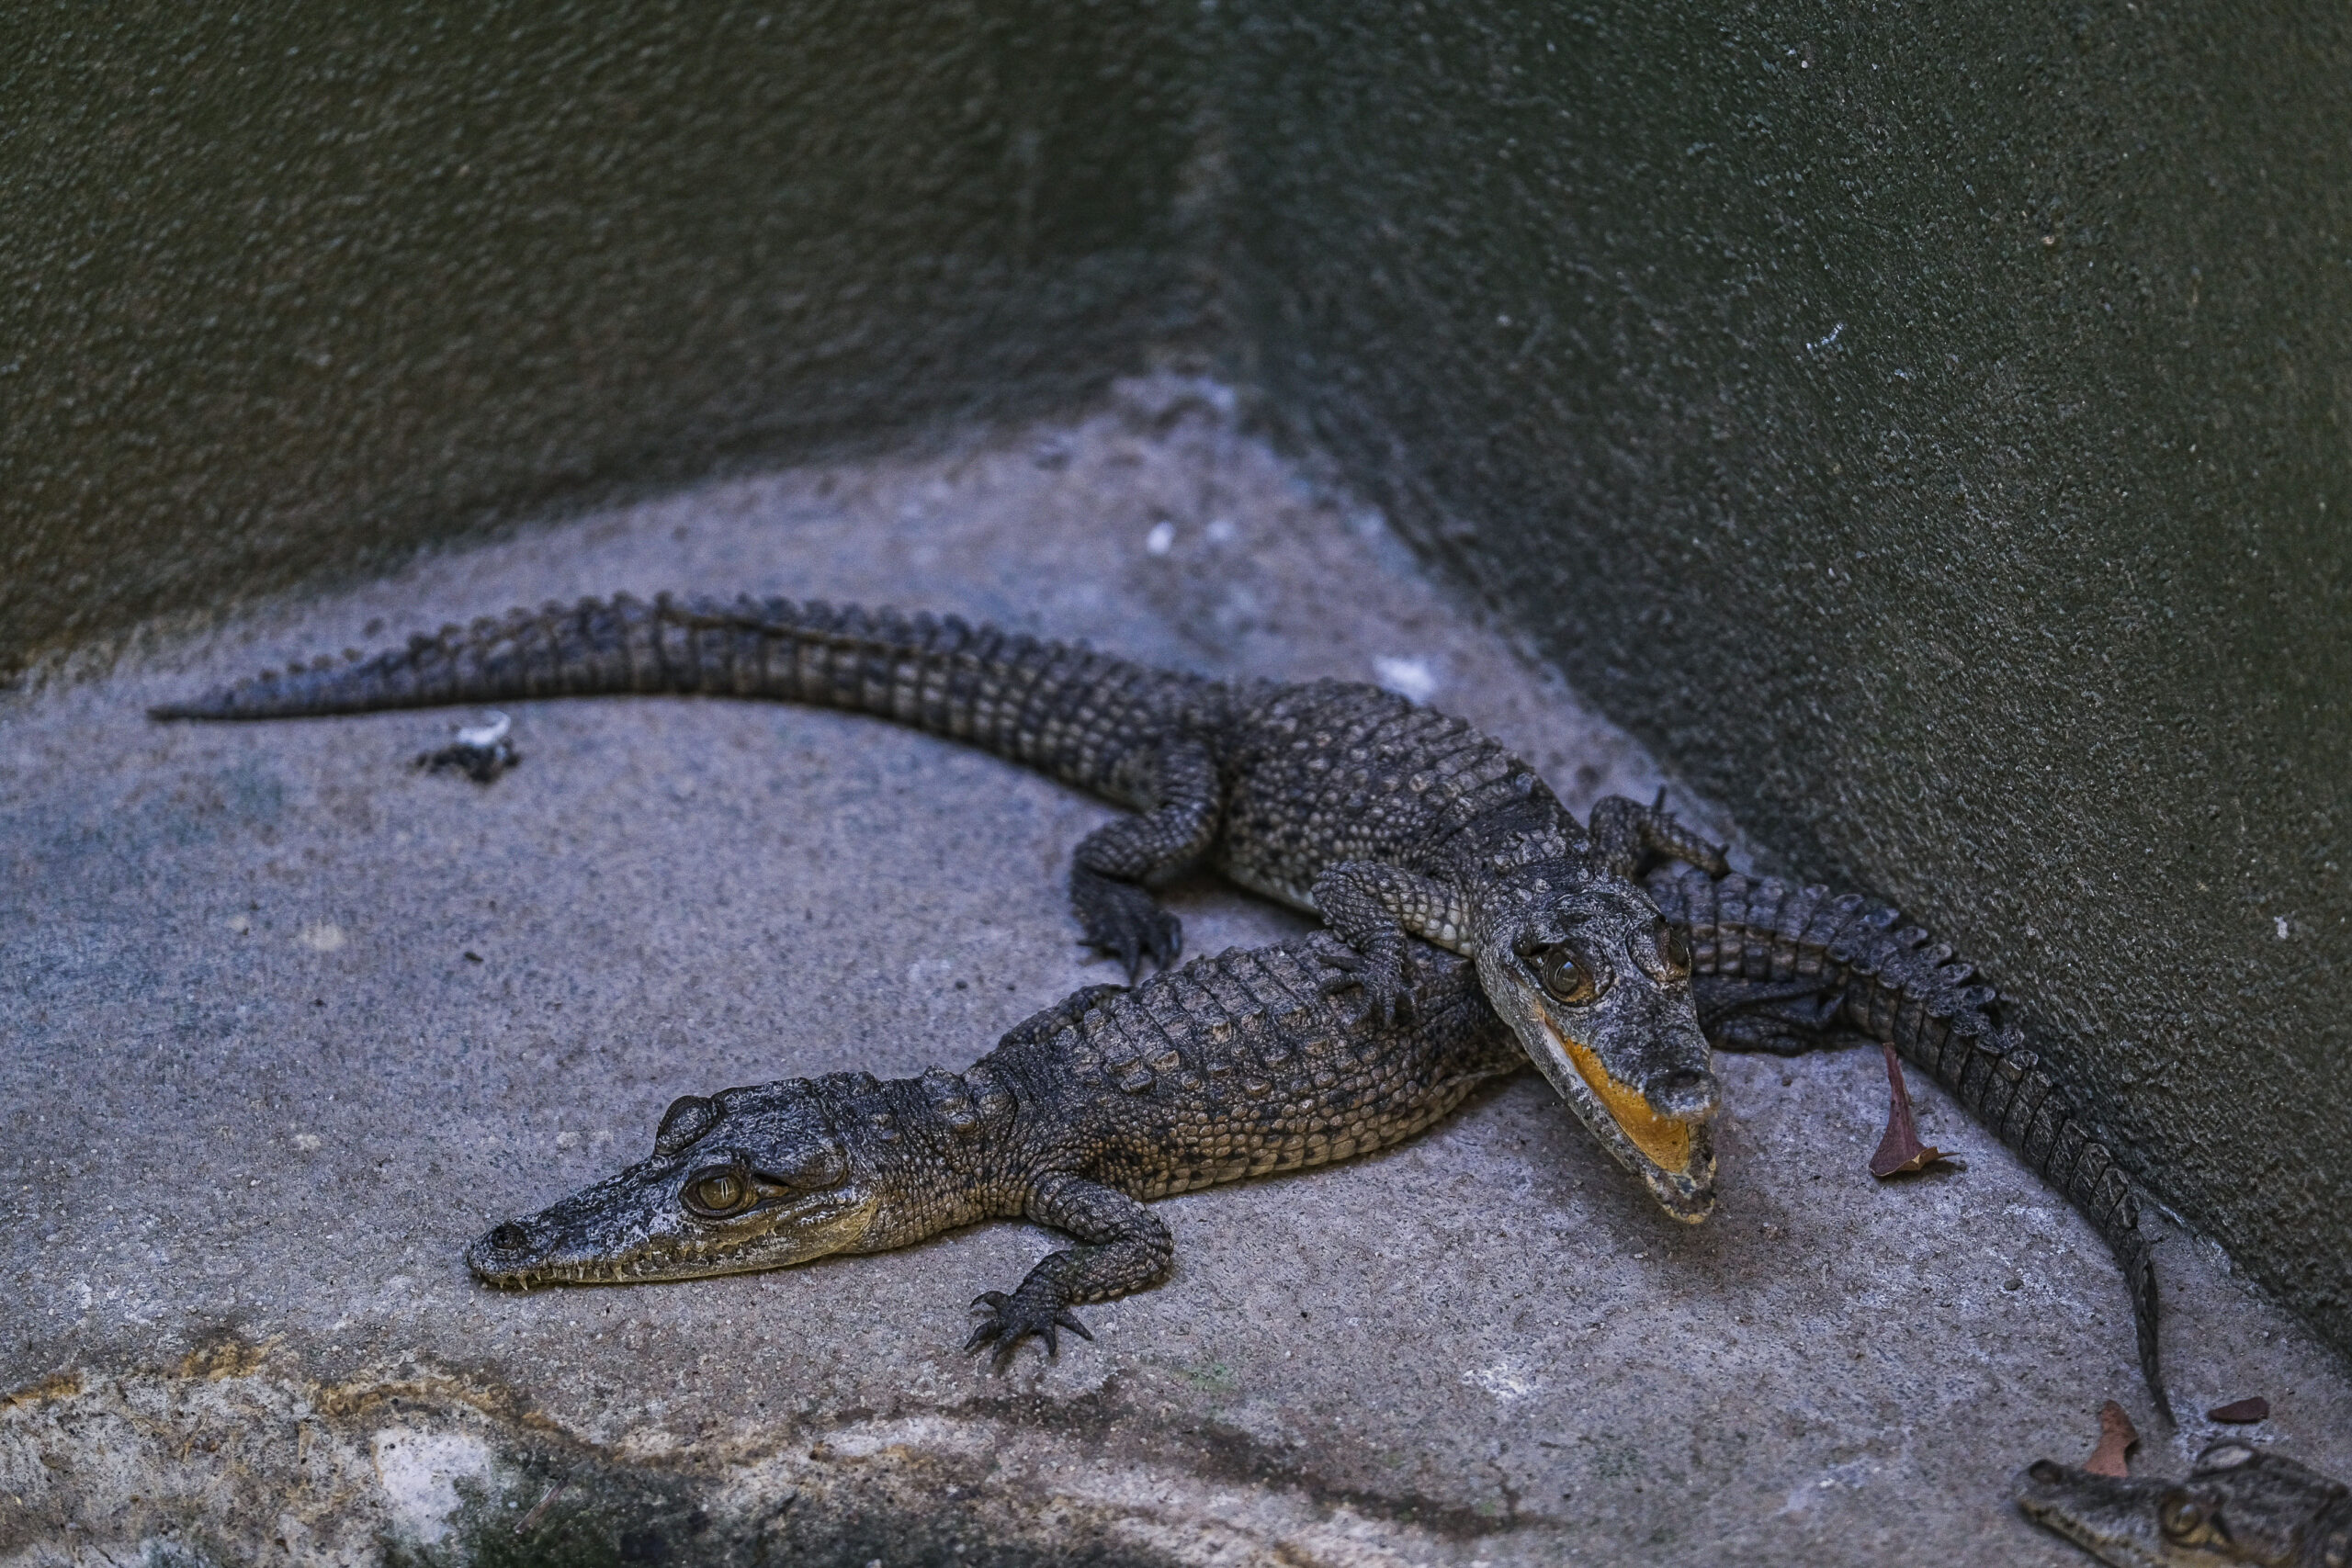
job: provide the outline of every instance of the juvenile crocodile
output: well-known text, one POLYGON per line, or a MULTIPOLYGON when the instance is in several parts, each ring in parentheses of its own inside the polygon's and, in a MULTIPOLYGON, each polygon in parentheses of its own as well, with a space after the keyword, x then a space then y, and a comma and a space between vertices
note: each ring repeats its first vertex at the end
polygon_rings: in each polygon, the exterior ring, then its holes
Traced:
POLYGON ((1144 1201, 1252 1175, 1322 1165, 1409 1138, 1454 1108, 1479 1083, 1528 1065, 1463 959, 1415 942, 1407 949, 1410 1013, 1385 1019, 1343 1008, 1328 989, 1336 942, 1322 933, 1306 941, 1202 959, 1158 975, 1134 990, 1091 986, 1019 1025, 972 1068, 883 1082, 861 1072, 797 1079, 677 1100, 662 1118, 651 1156, 531 1216, 498 1224, 467 1249, 467 1263, 483 1281, 503 1286, 682 1279, 787 1266, 833 1253, 887 1251, 981 1219, 1022 1216, 1069 1234, 1079 1245, 1043 1258, 1011 1294, 990 1292, 974 1303, 988 1313, 966 1348, 995 1345, 1000 1365, 1032 1334, 1056 1348, 1057 1328, 1091 1337, 1069 1308, 1145 1289, 1169 1272, 1173 1241, 1144 1201))
MULTIPOLYGON (((1127 990, 1091 987, 1019 1026, 971 1070, 883 1083, 859 1073, 679 1099, 662 1119, 652 1156, 528 1218, 499 1224, 469 1249, 468 1263, 485 1281, 503 1285, 679 1279, 790 1265, 837 1251, 884 1251, 976 1220, 1023 1215, 1072 1234, 1082 1246, 1047 1258, 1011 1296, 982 1296, 991 1314, 973 1338, 1007 1355, 1025 1336, 1077 1326, 1069 1306, 1146 1288, 1168 1270, 1171 1242, 1142 1201, 1226 1180, 1340 1159, 1408 1138, 1453 1108, 1476 1082, 1525 1066, 1525 1058, 1459 956, 1417 942, 1409 949, 1413 1006, 1394 1018, 1351 1012, 1328 999, 1331 964, 1351 955, 1322 933, 1305 942, 1200 960, 1127 990)), ((1840 1032, 1895 1042, 1934 1036, 1981 1055, 2002 1039, 1986 1014, 1994 994, 1884 906, 1729 875, 1717 886, 1697 873, 1654 875, 1652 886, 1686 922, 1711 1032, 1728 1049, 1805 1050, 1840 1032), (1905 1010, 1931 969, 1942 983, 1928 1026, 1905 1010)), ((2152 1270, 2135 1232, 2106 1233, 2134 1275, 2143 1368, 2157 1396, 2152 1270)), ((2031 1060, 2012 1048, 2004 1061, 2026 1073, 2031 1060)))
POLYGON ((1978 982, 1973 966, 1890 907, 1822 888, 1669 866, 1652 871, 1645 884, 1654 902, 1688 944, 1702 1025, 1717 1049, 1792 1054, 1843 1041, 1883 1042, 1939 1080, 1966 1111, 2088 1218, 2120 1265, 2131 1297, 2139 1362, 2154 1404, 2167 1421, 2173 1418, 2160 1373, 2157 1288, 2151 1249, 2137 1227, 2141 1192, 2012 1025, 1998 1021, 1996 989, 1978 982))
POLYGON ((2352 1568, 2352 1489, 2283 1456, 2226 1439, 2205 1449, 2183 1481, 2115 1479, 2047 1461, 2036 1461, 2016 1479, 2016 1503, 2027 1517, 2117 1568, 2352 1568))
POLYGON ((1088 942, 1136 970, 1147 955, 1164 967, 1177 955, 1181 929, 1146 886, 1203 861, 1243 886, 1318 913, 1349 948, 1321 982, 1385 1024, 1411 1002, 1403 959, 1412 936, 1475 958, 1485 992, 1580 1120, 1677 1219, 1701 1221, 1714 1201, 1711 1121, 1723 1099, 1696 1017, 1682 950, 1633 879, 1657 854, 1721 871, 1723 856, 1657 807, 1609 797, 1580 825, 1528 765, 1470 726, 1367 684, 1219 682, 945 619, 771 600, 639 602, 625 596, 483 619, 365 660, 355 652, 151 710, 157 718, 254 719, 571 695, 676 693, 787 700, 859 710, 968 742, 1135 809, 1078 845, 1069 892, 1088 942))

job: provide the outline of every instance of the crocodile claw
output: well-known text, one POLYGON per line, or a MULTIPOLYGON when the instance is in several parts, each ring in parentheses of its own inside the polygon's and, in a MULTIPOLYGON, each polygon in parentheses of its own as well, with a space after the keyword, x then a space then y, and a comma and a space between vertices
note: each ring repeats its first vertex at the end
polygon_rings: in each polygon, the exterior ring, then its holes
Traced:
POLYGON ((993 1368, 1000 1372, 1008 1367, 1018 1346, 1032 1334, 1044 1337, 1049 1357, 1058 1357, 1057 1329, 1066 1328, 1091 1341, 1093 1336, 1067 1307, 1041 1293, 987 1292, 973 1301, 974 1310, 986 1309, 991 1315, 976 1326, 964 1348, 967 1354, 994 1345, 993 1368))
POLYGON ((1385 1026, 1411 1017, 1413 1005, 1408 965, 1399 943, 1398 952, 1361 953, 1326 933, 1317 933, 1324 939, 1313 943, 1315 954, 1339 972, 1325 977, 1318 987, 1322 995, 1332 996, 1350 989, 1360 991, 1359 1002, 1345 1010, 1351 1028, 1375 1018, 1385 1026))
POLYGON ((1160 907, 1143 887, 1099 875, 1081 874, 1073 876, 1073 901, 1090 946, 1124 964, 1131 985, 1138 978, 1147 958, 1163 970, 1172 966, 1182 948, 1182 927, 1178 918, 1160 907))

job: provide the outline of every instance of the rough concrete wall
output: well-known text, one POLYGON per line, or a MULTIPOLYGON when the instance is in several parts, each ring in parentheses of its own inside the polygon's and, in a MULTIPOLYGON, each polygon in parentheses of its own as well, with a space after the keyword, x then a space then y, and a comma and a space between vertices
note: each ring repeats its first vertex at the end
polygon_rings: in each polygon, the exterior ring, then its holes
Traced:
POLYGON ((639 3, 16 6, 0 29, 0 671, 43 647, 386 555, 436 533, 929 416, 1065 401, 1186 330, 1201 293, 1184 258, 1199 20, 1192 6, 1091 7, 1070 1, 696 6, 639 3))
POLYGON ((1879 889, 1947 932, 2018 998, 2040 1041, 2100 1093, 2135 1171, 2352 1350, 2352 22, 2330 6, 2191 7, 2161 4, 1522 7, 1264 2, 1247 8, 1234 104, 1242 255, 1255 280, 1264 378, 1358 473, 1377 479, 1423 544, 1485 592, 1591 695, 1723 799, 1788 868, 1879 889))

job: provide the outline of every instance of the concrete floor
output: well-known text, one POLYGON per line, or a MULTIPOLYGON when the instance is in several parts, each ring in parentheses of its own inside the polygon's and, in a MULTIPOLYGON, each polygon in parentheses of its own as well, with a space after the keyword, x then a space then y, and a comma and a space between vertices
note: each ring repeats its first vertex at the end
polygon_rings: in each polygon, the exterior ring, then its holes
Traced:
MULTIPOLYGON (((2149 1427, 2119 1277, 2093 1234, 1928 1086, 1918 1089, 1927 1139, 1966 1153, 1967 1170, 1882 1187, 1863 1170, 1885 1110, 1875 1057, 1729 1061, 1722 1208, 1696 1231, 1668 1224, 1529 1075, 1389 1155, 1167 1202, 1180 1262, 1165 1286, 1084 1312, 1097 1337, 994 1377, 958 1352, 973 1295, 1014 1282, 1049 1239, 1022 1225, 982 1226, 901 1253, 709 1282, 493 1294, 470 1282, 458 1253, 477 1232, 638 1156, 675 1094, 856 1066, 888 1076, 970 1061, 1029 1011, 1108 973, 1078 949, 1061 892, 1067 853, 1106 809, 993 760, 865 718, 746 703, 553 702, 514 710, 525 764, 489 788, 409 769, 458 716, 430 712, 240 728, 149 725, 145 703, 271 664, 552 597, 674 586, 949 609, 1216 673, 1386 678, 1507 738, 1580 810, 1601 793, 1654 791, 1656 764, 1418 575, 1376 520, 1236 426, 1219 389, 1162 379, 1127 387, 1094 418, 901 457, 725 483, 418 565, 397 579, 270 613, 0 705, 0 866, 6 869, 0 1194, 0 1563, 330 1562, 2064 1564, 2085 1560, 2014 1516, 2006 1479, 2033 1457, 2083 1458, 2113 1396, 2149 1427)), ((2261 1393, 2277 1411, 2252 1437, 2352 1474, 2352 1373, 2192 1237, 2160 1249, 2175 1394, 2184 1413, 2261 1393)), ((1205 882, 1175 895, 1194 953, 1302 930, 1296 918, 1205 882)), ((2196 1419, 2143 1447, 2142 1469, 2177 1472, 2212 1428, 2196 1419)))

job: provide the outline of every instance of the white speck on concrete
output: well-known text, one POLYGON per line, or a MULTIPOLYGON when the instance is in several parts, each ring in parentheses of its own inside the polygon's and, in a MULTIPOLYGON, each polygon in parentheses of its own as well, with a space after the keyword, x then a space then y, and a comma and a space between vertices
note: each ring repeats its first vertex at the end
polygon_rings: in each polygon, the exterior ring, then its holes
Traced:
POLYGON ((1504 1360, 1487 1367, 1464 1371, 1462 1382, 1480 1389, 1498 1400, 1507 1403, 1529 1397, 1541 1391, 1543 1382, 1510 1360, 1504 1360))
POLYGON ((371 1441, 375 1465, 394 1530, 423 1546, 436 1545, 449 1534, 452 1518, 461 1503, 456 1485, 458 1480, 485 1477, 493 1464, 491 1450, 478 1438, 467 1434, 436 1433, 394 1427, 378 1431, 371 1441))
POLYGON ((1439 679, 1426 660, 1419 657, 1375 656, 1372 660, 1376 684, 1416 702, 1427 702, 1440 688, 1439 679))
POLYGON ((1164 557, 1170 554, 1175 543, 1176 532, 1174 525, 1164 518, 1153 525, 1147 535, 1145 543, 1147 551, 1154 557, 1164 557))
POLYGON ((455 728, 455 739, 459 745, 479 748, 493 747, 507 737, 512 728, 511 718, 503 712, 493 710, 484 715, 481 722, 472 727, 458 727, 455 728))
POLYGON ((2290 931, 2290 919, 2286 917, 2274 917, 2274 921, 2277 938, 2282 941, 2289 939, 2290 931))
POLYGON ((333 922, 319 922, 301 928, 295 939, 299 944, 314 952, 324 953, 337 952, 346 945, 346 935, 340 926, 333 922))

